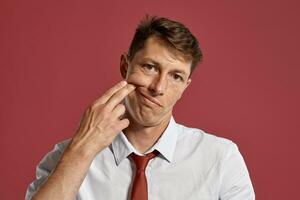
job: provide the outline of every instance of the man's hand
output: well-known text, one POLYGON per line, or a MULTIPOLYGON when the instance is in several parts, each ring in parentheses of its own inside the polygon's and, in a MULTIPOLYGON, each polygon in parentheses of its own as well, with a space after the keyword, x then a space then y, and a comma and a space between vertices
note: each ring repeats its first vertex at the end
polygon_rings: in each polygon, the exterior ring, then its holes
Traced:
POLYGON ((94 158, 97 154, 111 143, 118 133, 129 125, 129 119, 120 119, 125 112, 125 106, 121 102, 127 95, 135 89, 135 86, 128 84, 124 81, 122 81, 109 90, 92 104, 88 108, 85 112, 80 123, 80 125, 76 133, 68 147, 67 147, 53 172, 48 178, 46 182, 40 188, 32 199, 37 200, 51 200, 55 199, 64 200, 74 199, 85 177, 94 158))
POLYGON ((129 126, 129 120, 125 118, 126 119, 121 119, 121 118, 125 112, 125 106, 121 103, 124 98, 131 92, 135 89, 135 86, 131 84, 128 84, 124 81, 122 81, 110 89, 102 96, 93 103, 88 108, 85 112, 80 123, 80 125, 69 147, 70 148, 74 148, 78 150, 85 155, 90 155, 94 156, 110 144, 119 132, 129 126))

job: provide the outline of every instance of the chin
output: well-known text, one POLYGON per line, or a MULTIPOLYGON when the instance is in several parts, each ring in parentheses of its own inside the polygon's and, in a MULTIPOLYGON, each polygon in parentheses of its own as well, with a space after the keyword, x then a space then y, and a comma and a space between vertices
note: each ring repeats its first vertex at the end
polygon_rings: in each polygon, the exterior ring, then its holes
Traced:
POLYGON ((151 127, 156 126, 163 120, 160 120, 156 118, 141 118, 143 119, 139 119, 138 123, 143 126, 146 127, 151 127))
POLYGON ((148 127, 152 127, 157 126, 167 119, 169 115, 158 115, 160 114, 155 115, 155 113, 144 113, 134 112, 132 113, 127 113, 130 115, 130 119, 131 119, 136 123, 141 126, 148 127))
POLYGON ((130 117, 129 118, 134 122, 142 126, 148 127, 150 126, 154 126, 160 123, 158 121, 158 118, 154 116, 148 115, 147 116, 136 113, 129 113, 130 117))

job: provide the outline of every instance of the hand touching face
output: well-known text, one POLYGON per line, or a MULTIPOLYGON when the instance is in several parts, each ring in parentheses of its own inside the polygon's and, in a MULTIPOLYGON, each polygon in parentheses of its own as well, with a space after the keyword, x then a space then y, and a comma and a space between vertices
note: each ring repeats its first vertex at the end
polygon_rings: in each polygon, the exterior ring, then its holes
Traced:
POLYGON ((82 118, 78 129, 69 146, 72 149, 76 152, 80 152, 86 155, 90 155, 93 157, 103 149, 107 147, 113 140, 117 135, 117 134, 128 126, 130 122, 127 118, 121 118, 125 112, 125 106, 121 103, 128 94, 132 92, 135 88, 135 86, 124 81, 121 81, 107 91, 87 108, 82 118))

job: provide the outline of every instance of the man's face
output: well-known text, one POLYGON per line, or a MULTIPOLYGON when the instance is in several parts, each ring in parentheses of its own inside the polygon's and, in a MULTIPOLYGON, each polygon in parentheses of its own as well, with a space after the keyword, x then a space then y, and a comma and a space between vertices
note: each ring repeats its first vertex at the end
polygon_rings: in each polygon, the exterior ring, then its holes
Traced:
POLYGON ((139 50, 130 63, 123 54, 121 61, 121 71, 124 78, 130 83, 136 85, 136 90, 129 94, 125 99, 125 105, 130 118, 142 126, 155 126, 164 121, 168 120, 172 114, 173 107, 180 97, 191 81, 189 77, 190 73, 191 62, 184 60, 181 53, 172 48, 168 47, 163 41, 155 37, 149 37, 147 40, 143 49, 139 50))

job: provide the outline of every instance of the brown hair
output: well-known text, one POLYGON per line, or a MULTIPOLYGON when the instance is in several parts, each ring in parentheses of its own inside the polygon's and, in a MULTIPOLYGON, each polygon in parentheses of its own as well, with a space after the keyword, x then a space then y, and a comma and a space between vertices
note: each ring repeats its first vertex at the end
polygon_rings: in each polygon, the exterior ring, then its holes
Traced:
POLYGON ((143 48, 146 41, 149 37, 154 36, 158 37, 177 50, 183 54, 187 59, 192 61, 191 68, 191 74, 197 65, 202 59, 203 56, 201 51, 197 40, 192 34, 189 29, 182 24, 178 22, 174 21, 168 19, 155 16, 150 16, 146 15, 146 17, 141 21, 136 30, 128 52, 128 57, 129 61, 132 61, 133 57, 139 50, 143 48))

